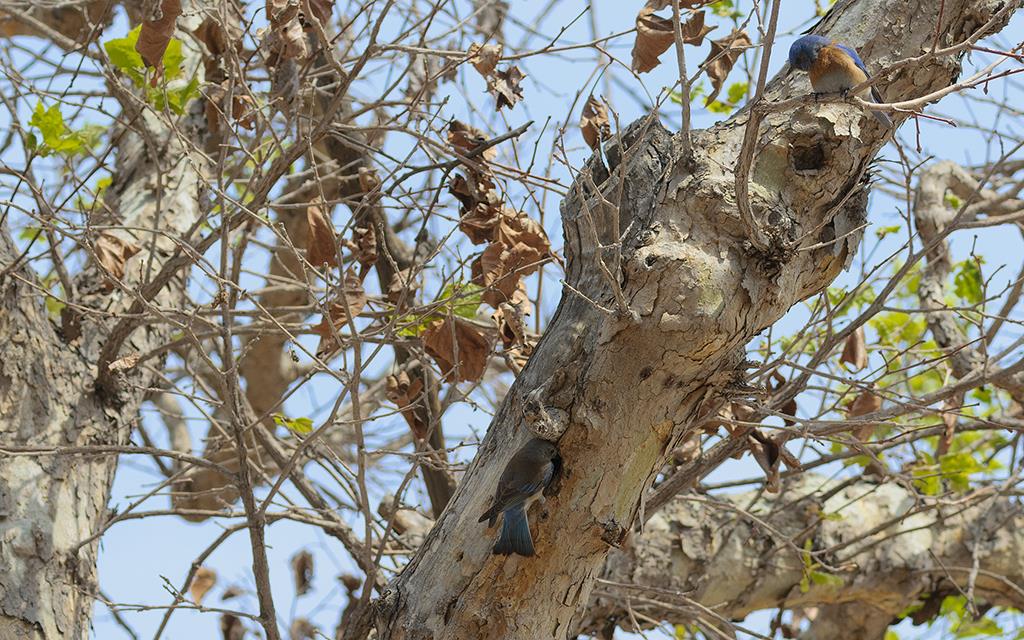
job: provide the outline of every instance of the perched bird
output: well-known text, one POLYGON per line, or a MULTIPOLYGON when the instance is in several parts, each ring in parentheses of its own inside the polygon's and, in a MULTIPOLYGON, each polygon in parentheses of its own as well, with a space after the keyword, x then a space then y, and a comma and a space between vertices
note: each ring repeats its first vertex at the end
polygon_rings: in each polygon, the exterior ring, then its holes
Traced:
MULTIPOLYGON (((794 42, 789 51, 789 62, 795 68, 808 73, 813 90, 817 93, 845 92, 867 80, 869 76, 867 69, 857 53, 853 48, 818 35, 806 35, 794 42)), ((869 101, 884 102, 876 88, 872 86, 869 93, 866 89, 859 97, 869 101)), ((871 111, 872 115, 886 127, 891 127, 893 123, 887 114, 881 111, 871 111)))
POLYGON ((488 521, 488 527, 493 527, 500 512, 504 515, 499 538, 493 549, 494 554, 508 555, 514 553, 524 556, 534 556, 534 548, 526 511, 527 507, 551 481, 554 476, 558 451, 554 443, 534 437, 512 456, 500 477, 492 506, 480 517, 479 522, 488 521))

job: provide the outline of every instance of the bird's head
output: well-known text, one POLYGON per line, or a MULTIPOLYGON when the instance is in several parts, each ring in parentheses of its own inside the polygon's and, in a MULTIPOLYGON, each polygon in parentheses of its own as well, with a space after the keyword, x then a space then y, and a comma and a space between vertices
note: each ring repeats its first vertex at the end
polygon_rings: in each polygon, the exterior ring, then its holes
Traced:
POLYGON ((831 43, 830 39, 817 35, 807 35, 800 38, 794 42, 790 49, 789 56, 789 62, 795 68, 804 71, 808 71, 814 63, 818 56, 821 49, 831 43))

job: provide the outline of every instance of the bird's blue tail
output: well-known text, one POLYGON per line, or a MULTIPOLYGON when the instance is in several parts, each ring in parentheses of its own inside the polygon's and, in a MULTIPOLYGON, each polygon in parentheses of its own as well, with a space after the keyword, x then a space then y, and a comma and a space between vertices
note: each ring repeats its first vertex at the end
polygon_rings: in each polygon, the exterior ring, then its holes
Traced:
POLYGON ((493 554, 507 555, 515 553, 524 556, 531 556, 535 553, 525 507, 523 504, 518 504, 504 511, 500 536, 493 549, 493 554))
MULTIPOLYGON (((887 113, 883 111, 876 111, 872 110, 871 113, 881 124, 887 128, 891 128, 893 126, 893 122, 887 113)), ((876 88, 872 86, 871 89, 871 96, 874 102, 883 103, 884 101, 882 97, 876 88)))

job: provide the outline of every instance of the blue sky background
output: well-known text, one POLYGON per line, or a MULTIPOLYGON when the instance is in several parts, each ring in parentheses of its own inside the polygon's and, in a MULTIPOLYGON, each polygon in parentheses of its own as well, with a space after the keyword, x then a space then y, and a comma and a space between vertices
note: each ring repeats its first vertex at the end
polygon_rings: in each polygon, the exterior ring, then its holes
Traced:
MULTIPOLYGON (((526 58, 518 64, 528 76, 523 83, 525 100, 513 110, 494 114, 480 78, 466 67, 456 84, 441 84, 439 98, 452 98, 442 113, 500 132, 534 119, 534 129, 515 146, 521 157, 539 148, 538 158, 546 158, 558 128, 567 122, 565 143, 571 165, 580 166, 589 154, 576 127, 583 101, 592 87, 612 103, 624 125, 643 114, 650 104, 648 99, 676 81, 677 73, 671 50, 662 56, 663 64, 639 81, 619 65, 602 76, 592 49, 526 58), (475 106, 466 106, 459 94, 464 90, 475 99, 475 106)), ((164 518, 149 518, 118 523, 102 539, 99 567, 102 591, 113 601, 148 605, 172 603, 167 584, 179 588, 195 556, 221 533, 221 522, 195 524, 164 518)), ((345 602, 337 575, 355 570, 338 543, 312 527, 282 521, 268 527, 267 538, 274 594, 282 624, 286 627, 294 616, 307 617, 327 633, 332 633, 345 602), (295 596, 288 560, 301 548, 313 553, 316 565, 313 591, 300 599, 295 596)), ((541 18, 537 14, 543 4, 514 0, 506 29, 507 43, 519 43, 531 32, 543 34, 536 42, 553 39, 565 27, 559 46, 592 40, 591 16, 581 13, 589 4, 582 0, 565 0, 541 18)), ((249 541, 244 531, 233 536, 204 562, 219 573, 219 582, 204 604, 257 611, 250 575, 249 541), (240 586, 247 594, 222 604, 219 596, 228 585, 240 586)), ((970 126, 953 127, 925 120, 919 125, 923 154, 973 164, 991 158, 998 148, 970 126)), ((995 272, 1001 263, 1008 267, 992 281, 995 286, 1016 274, 1021 257, 1020 236, 994 229, 958 234, 953 239, 956 259, 964 259, 973 247, 986 256, 986 268, 995 272)), ((147 459, 123 457, 116 478, 111 506, 123 508, 164 479, 147 459)), ((476 407, 463 403, 448 411, 444 420, 450 443, 478 441, 491 421, 486 401, 476 407)), ((814 21, 812 0, 787 1, 771 67, 777 71, 793 38, 814 21)), ((218 615, 179 609, 173 616, 164 638, 219 638, 218 615)), ((593 18, 598 37, 630 29, 641 0, 596 3, 593 18)), ((316 416, 337 391, 334 383, 318 381, 296 394, 287 404, 288 414, 316 416)), ((928 111, 990 126, 996 108, 952 95, 928 111)), ((557 197, 548 194, 536 205, 522 199, 531 216, 542 216, 556 250, 562 246, 557 197)), ((902 203, 876 191, 871 200, 870 221, 874 227, 903 223, 902 203)), ((869 231, 859 259, 837 282, 838 286, 858 283, 863 268, 899 245, 874 246, 876 239, 869 231)), ((762 472, 749 458, 729 461, 707 478, 711 482, 758 476, 762 472)), ((96 604, 93 637, 105 640, 127 637, 104 605, 96 604)), ((123 614, 142 637, 151 637, 163 614, 162 610, 123 614)), ((559 272, 550 267, 545 270, 545 304, 537 312, 548 318, 557 300, 559 272)), ((1003 80, 991 87, 990 99, 1021 102, 1021 84, 1003 80)), ((608 52, 628 67, 633 36, 624 36, 606 44, 608 52)), ((807 317, 806 309, 799 305, 774 328, 777 334, 792 333, 807 317)), ((1004 45, 1024 40, 1024 16, 1019 15, 994 42, 1004 45)), ((696 103, 693 115, 695 128, 704 128, 727 116, 708 112, 696 103)), ((680 121, 679 105, 667 104, 662 109, 662 122, 673 131, 680 121)), ((707 45, 686 50, 691 72, 707 55, 707 45)), ((1000 123, 1000 129, 1019 140, 1021 119, 1000 123)), ((193 415, 193 442, 201 443, 207 424, 193 415)), ((755 614, 745 624, 764 631, 767 614, 755 614)), ((916 132, 911 122, 899 134, 913 149, 916 132)), ((121 19, 103 38, 119 37, 128 29, 121 19)), ((556 164, 550 174, 568 185, 568 170, 556 164)), ((371 70, 384 84, 394 70, 383 66, 371 70)), ((163 496, 150 502, 145 510, 166 508, 169 502, 163 496)), ((405 498, 413 504, 424 499, 418 484, 405 498)), ((436 237, 446 233, 446 222, 434 221, 431 230, 436 237)), ((711 37, 723 37, 731 27, 721 20, 711 37)), ((401 151, 409 143, 392 139, 388 151, 401 151)), ((921 632, 900 628, 903 637, 929 637, 921 632)), ((472 456, 473 447, 465 447, 457 457, 464 461, 472 456)), ((163 433, 152 418, 146 418, 153 434, 163 433)), ((975 53, 973 63, 982 67, 987 56, 975 53)), ((396 420, 392 432, 402 432, 405 423, 396 420)), ((377 486, 374 493, 382 496, 390 487, 377 486)), ((737 71, 729 82, 743 80, 737 71)))

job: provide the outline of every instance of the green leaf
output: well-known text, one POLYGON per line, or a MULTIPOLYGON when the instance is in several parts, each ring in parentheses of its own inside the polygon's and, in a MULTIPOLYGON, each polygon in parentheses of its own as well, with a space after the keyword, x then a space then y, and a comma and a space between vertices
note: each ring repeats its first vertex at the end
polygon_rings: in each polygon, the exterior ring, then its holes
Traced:
POLYGON ((719 100, 716 100, 706 105, 707 110, 713 113, 720 114, 727 114, 731 113, 734 107, 719 100))
POLYGON ((184 87, 172 90, 167 90, 167 105, 178 115, 184 115, 188 102, 200 95, 198 88, 199 84, 198 76, 194 76, 190 82, 184 87))
POLYGON ((436 301, 447 301, 453 314, 460 317, 471 319, 475 317, 482 300, 483 288, 477 285, 470 283, 455 282, 446 286, 439 295, 436 301))
POLYGON ((903 228, 901 225, 890 225, 892 226, 887 226, 876 229, 875 233, 878 239, 880 240, 890 234, 898 232, 903 228))
POLYGON ((845 580, 840 576, 818 571, 811 571, 809 575, 811 581, 818 585, 834 587, 841 587, 845 584, 845 580))
POLYGON ((310 434, 313 430, 313 424, 311 419, 305 417, 293 418, 289 418, 281 414, 274 414, 273 419, 277 425, 287 427, 290 431, 302 435, 310 434))
POLYGON ((182 51, 182 42, 175 38, 171 38, 165 51, 162 57, 162 61, 164 69, 163 76, 168 81, 172 80, 180 76, 182 72, 182 67, 184 60, 184 55, 182 51))
POLYGON ((984 299, 983 279, 980 267, 981 259, 969 258, 957 264, 957 270, 954 280, 954 293, 962 300, 971 305, 978 304, 984 299))
POLYGON ((715 15, 726 18, 735 18, 743 15, 734 6, 733 0, 718 0, 711 4, 710 9, 715 15))
POLYGON ((978 620, 962 622, 956 630, 956 638, 968 638, 985 636, 990 637, 1003 637, 1003 631, 996 621, 988 617, 984 617, 978 620))
POLYGON ((749 89, 749 84, 746 82, 737 82, 730 85, 727 91, 727 99, 730 104, 737 105, 745 98, 749 89))
MULTIPOLYGON (((104 129, 97 125, 88 125, 77 131, 70 130, 65 122, 62 114, 58 105, 51 105, 47 109, 40 100, 36 106, 30 119, 29 124, 39 130, 43 139, 42 145, 38 147, 41 155, 49 155, 50 150, 70 157, 88 150, 98 142, 104 129)), ((34 135, 32 144, 38 145, 34 135)))
POLYGON ((883 640, 900 640, 898 633, 890 629, 886 631, 886 632, 883 640))
POLYGON ((135 49, 141 29, 141 25, 128 33, 126 37, 111 40, 104 42, 104 47, 112 64, 135 82, 140 87, 144 85, 145 64, 140 55, 135 49))
POLYGON ((960 198, 954 194, 950 193, 946 193, 944 197, 944 202, 951 208, 955 210, 959 210, 962 206, 962 202, 960 198))
POLYGON ((42 135, 44 144, 53 148, 65 134, 67 130, 63 117, 58 106, 54 105, 48 108, 44 107, 42 101, 37 102, 32 116, 30 119, 29 124, 37 128, 42 135))
POLYGON ((43 229, 38 226, 26 226, 21 229, 18 235, 19 239, 29 242, 34 242, 43 233, 43 229))
POLYGON ((51 296, 47 296, 45 300, 45 306, 52 319, 59 319, 61 312, 66 305, 65 303, 51 296))
POLYGON ((945 616, 953 615, 960 619, 964 616, 966 608, 966 597, 961 595, 955 596, 951 595, 945 597, 942 602, 940 608, 940 615, 945 616))

